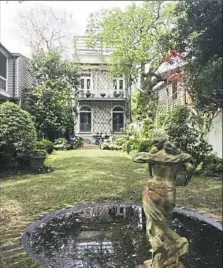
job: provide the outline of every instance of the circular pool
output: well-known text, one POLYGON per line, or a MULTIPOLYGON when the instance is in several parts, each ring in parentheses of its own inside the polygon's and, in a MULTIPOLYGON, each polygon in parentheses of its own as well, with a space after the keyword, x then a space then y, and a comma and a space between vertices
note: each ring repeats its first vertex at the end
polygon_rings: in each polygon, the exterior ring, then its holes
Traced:
MULTIPOLYGON (((107 268, 111 267, 124 268, 134 268, 141 264, 146 260, 151 259, 150 246, 146 236, 145 223, 145 218, 141 204, 123 204, 103 203, 101 204, 79 205, 69 209, 64 209, 48 215, 42 219, 30 225, 25 231, 22 238, 22 242, 25 249, 32 258, 41 263, 44 267, 61 268, 107 268)), ((189 240, 190 248, 190 252, 181 259, 186 268, 222 268, 222 228, 220 224, 211 219, 196 213, 177 208, 174 211, 172 220, 170 224, 175 231, 180 235, 185 237, 189 240)))

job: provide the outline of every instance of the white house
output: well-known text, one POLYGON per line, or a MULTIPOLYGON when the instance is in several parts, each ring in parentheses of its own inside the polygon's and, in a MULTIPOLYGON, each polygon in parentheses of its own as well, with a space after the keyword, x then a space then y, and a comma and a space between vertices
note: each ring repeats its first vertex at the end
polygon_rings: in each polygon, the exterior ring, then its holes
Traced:
POLYGON ((75 49, 74 58, 80 67, 80 83, 78 91, 79 92, 77 100, 77 115, 75 125, 75 134, 87 140, 91 140, 98 136, 104 134, 108 136, 123 133, 123 127, 130 121, 130 91, 128 87, 127 79, 123 76, 115 77, 109 73, 109 58, 111 54, 111 50, 98 47, 93 49, 88 47, 86 43, 86 37, 75 37, 75 49))

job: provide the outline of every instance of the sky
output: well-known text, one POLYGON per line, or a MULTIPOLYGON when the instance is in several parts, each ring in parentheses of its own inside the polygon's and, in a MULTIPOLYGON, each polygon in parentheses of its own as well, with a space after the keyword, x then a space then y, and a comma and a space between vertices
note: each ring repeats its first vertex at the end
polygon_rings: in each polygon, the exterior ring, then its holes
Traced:
POLYGON ((65 10, 72 14, 74 22, 74 35, 83 35, 85 31, 88 15, 93 12, 101 8, 108 8, 116 6, 119 7, 124 8, 133 1, 24 1, 23 3, 19 3, 19 1, 8 1, 8 3, 5 1, 0 1, 0 42, 11 52, 21 53, 26 56, 30 56, 30 49, 25 44, 19 33, 19 30, 17 22, 17 14, 18 10, 23 9, 29 9, 30 7, 37 6, 40 4, 51 6, 59 10, 65 10))

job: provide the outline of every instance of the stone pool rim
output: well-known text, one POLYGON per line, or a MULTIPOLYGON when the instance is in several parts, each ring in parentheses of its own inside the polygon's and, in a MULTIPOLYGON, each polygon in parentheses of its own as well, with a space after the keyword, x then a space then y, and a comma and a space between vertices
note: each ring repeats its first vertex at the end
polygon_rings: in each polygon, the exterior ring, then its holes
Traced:
MULTIPOLYGON (((54 212, 46 214, 44 217, 34 222, 29 225, 28 226, 23 233, 21 238, 21 242, 24 249, 32 259, 38 262, 42 265, 47 262, 44 258, 37 254, 29 247, 28 243, 28 239, 31 234, 42 224, 44 224, 53 219, 56 217, 60 216, 67 213, 74 213, 81 209, 88 208, 93 208, 99 206, 138 206, 142 207, 142 203, 138 202, 139 203, 129 203, 109 202, 105 202, 101 203, 77 204, 70 208, 64 208, 54 212)), ((175 207, 173 211, 174 213, 199 220, 200 221, 208 224, 212 226, 221 231, 223 231, 223 227, 222 224, 213 218, 207 215, 202 215, 195 211, 186 209, 181 207, 175 207)), ((48 267, 44 265, 43 267, 48 267)))

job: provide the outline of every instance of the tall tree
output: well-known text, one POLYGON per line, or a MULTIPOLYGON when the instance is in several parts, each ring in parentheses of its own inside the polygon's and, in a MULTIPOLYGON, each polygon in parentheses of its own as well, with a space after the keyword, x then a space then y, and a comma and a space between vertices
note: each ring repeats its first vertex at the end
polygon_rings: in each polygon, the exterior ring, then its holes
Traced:
POLYGON ((63 132, 68 131, 72 133, 74 129, 74 109, 75 109, 73 100, 75 97, 76 85, 78 84, 77 69, 74 63, 67 60, 62 59, 58 52, 52 51, 47 53, 43 53, 35 56, 32 61, 32 66, 31 71, 35 79, 33 88, 27 90, 26 97, 26 101, 27 109, 35 119, 37 131, 39 137, 46 137, 52 140, 57 136, 62 134, 63 132))
POLYGON ((174 45, 171 41, 172 39, 166 37, 173 35, 172 30, 174 26, 175 17, 171 16, 174 10, 174 3, 165 3, 162 1, 145 1, 141 4, 133 3, 124 10, 117 8, 100 10, 90 15, 88 21, 86 34, 93 40, 88 44, 94 46, 101 42, 102 46, 108 47, 112 47, 114 50, 111 57, 111 71, 115 74, 124 74, 131 78, 132 82, 140 76, 141 89, 145 89, 148 85, 145 78, 146 65, 150 66, 150 73, 153 66, 156 66, 166 51, 174 45))
POLYGON ((195 1, 182 1, 177 4, 176 14, 180 16, 178 20, 178 43, 180 48, 189 52, 188 57, 188 63, 186 70, 186 85, 190 90, 194 98, 194 101, 197 107, 203 110, 215 112, 219 108, 223 107, 222 75, 222 0, 197 0, 195 1))
POLYGON ((48 52, 56 48, 61 53, 68 48, 71 41, 72 32, 71 30, 73 25, 72 20, 72 16, 65 11, 53 9, 53 8, 41 3, 36 6, 29 8, 22 8, 18 13, 18 20, 19 32, 21 36, 24 40, 27 46, 31 47, 32 54, 36 54, 44 52, 48 52))

